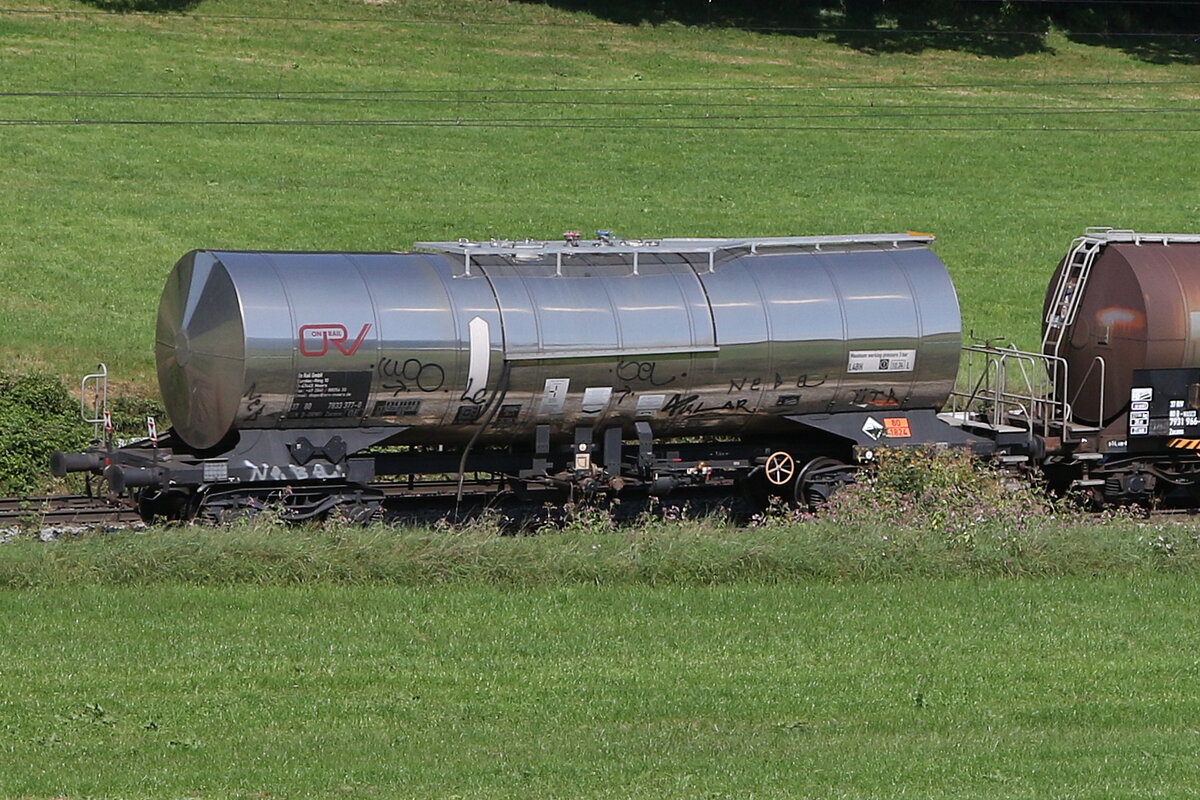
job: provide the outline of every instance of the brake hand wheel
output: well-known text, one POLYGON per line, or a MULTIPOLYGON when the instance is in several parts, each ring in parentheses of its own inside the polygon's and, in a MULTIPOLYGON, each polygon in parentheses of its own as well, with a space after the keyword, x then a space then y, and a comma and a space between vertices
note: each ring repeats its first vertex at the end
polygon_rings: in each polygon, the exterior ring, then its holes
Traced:
POLYGON ((768 456, 764 468, 765 475, 770 483, 777 486, 786 485, 794 477, 796 470, 795 461, 789 453, 782 451, 776 451, 768 456))

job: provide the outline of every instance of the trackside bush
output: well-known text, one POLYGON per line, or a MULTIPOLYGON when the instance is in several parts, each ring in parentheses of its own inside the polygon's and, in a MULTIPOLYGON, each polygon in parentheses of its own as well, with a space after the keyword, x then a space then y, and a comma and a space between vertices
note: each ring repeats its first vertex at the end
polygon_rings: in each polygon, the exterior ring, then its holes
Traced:
POLYGON ((155 417, 159 431, 164 432, 170 427, 170 422, 159 401, 151 397, 146 397, 132 390, 123 390, 118 393, 109 393, 108 405, 113 425, 112 437, 118 440, 129 440, 145 438, 148 434, 147 427, 147 417, 155 417))
POLYGON ((80 420, 77 402, 71 397, 58 378, 38 373, 20 375, 0 373, 0 495, 7 496, 29 494, 45 488, 49 481, 49 455, 56 449, 79 450, 87 446, 92 431, 80 420))
POLYGON ((1024 530, 1033 522, 1064 513, 1036 484, 990 467, 966 453, 940 448, 878 451, 874 468, 861 473, 857 482, 834 496, 824 515, 833 520, 862 522, 868 520, 881 526, 943 534, 948 537, 968 541, 981 531, 1008 532, 1024 530))

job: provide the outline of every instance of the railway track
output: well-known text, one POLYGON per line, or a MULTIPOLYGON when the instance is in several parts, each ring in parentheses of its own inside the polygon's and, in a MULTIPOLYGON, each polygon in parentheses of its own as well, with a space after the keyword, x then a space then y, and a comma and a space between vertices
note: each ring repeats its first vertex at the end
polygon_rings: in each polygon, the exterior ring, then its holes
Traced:
MULTIPOLYGON (((490 510, 505 519, 522 521, 553 518, 561 512, 566 495, 551 487, 531 487, 520 492, 504 491, 495 482, 467 481, 460 499, 456 497, 458 485, 454 480, 378 482, 372 486, 383 494, 383 512, 379 520, 414 524, 431 523, 441 520, 466 520, 490 510)), ((120 527, 139 524, 142 520, 131 500, 100 496, 64 495, 0 499, 0 532, 22 530, 49 530, 78 527, 120 527)), ((724 498, 731 487, 722 486, 681 489, 673 502, 679 505, 712 506, 715 498, 724 498), (715 488, 718 495, 708 494, 715 488)), ((617 517, 631 517, 650 506, 650 498, 625 498, 617 517)))
MULTIPOLYGON (((381 483, 376 485, 385 495, 385 519, 393 521, 432 522, 439 519, 469 516, 481 508, 494 508, 531 516, 561 503, 561 496, 548 491, 536 491, 523 498, 498 496, 479 486, 468 486, 462 508, 454 499, 455 481, 436 481, 414 486, 405 482, 381 483)), ((141 518, 129 500, 83 495, 64 495, 18 498, 0 498, 0 529, 46 529, 81 527, 121 527, 141 523, 141 518)), ((1194 508, 1159 508, 1145 511, 1145 518, 1176 522, 1193 521, 1199 514, 1194 508)), ((687 492, 678 499, 681 505, 698 501, 700 506, 713 500, 699 492, 687 492)), ((642 505, 630 502, 628 511, 636 511, 642 505)))
POLYGON ((108 501, 104 498, 79 495, 53 496, 21 498, 0 498, 0 528, 11 527, 41 528, 71 526, 129 525, 140 521, 137 511, 127 504, 108 501))

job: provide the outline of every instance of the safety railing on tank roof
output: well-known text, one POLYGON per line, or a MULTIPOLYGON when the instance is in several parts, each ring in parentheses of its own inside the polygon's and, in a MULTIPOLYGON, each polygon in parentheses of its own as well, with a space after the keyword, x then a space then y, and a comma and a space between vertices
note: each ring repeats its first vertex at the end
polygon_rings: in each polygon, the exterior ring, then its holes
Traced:
POLYGON ((1103 244, 1120 243, 1130 243, 1140 246, 1144 244, 1161 244, 1169 246, 1173 244, 1191 244, 1200 243, 1200 234, 1160 233, 1150 233, 1140 232, 1129 229, 1120 229, 1108 227, 1087 227, 1082 237, 1075 241, 1088 240, 1103 244))
POLYGON ((498 255, 513 258, 516 262, 539 263, 554 255, 555 277, 563 277, 564 257, 582 254, 631 254, 631 274, 639 275, 639 256, 644 253, 679 255, 685 254, 708 255, 708 273, 714 272, 720 255, 740 250, 759 256, 761 249, 798 248, 821 252, 823 248, 831 248, 866 245, 888 245, 897 249, 903 244, 929 244, 936 238, 926 233, 906 232, 904 233, 821 236, 767 237, 736 239, 619 239, 608 237, 583 241, 573 237, 563 241, 520 240, 494 240, 480 242, 463 239, 453 242, 415 242, 416 249, 461 255, 463 259, 463 277, 471 277, 471 258, 482 255, 498 255))
MULTIPOLYGON (((951 392, 950 410, 964 423, 973 421, 985 424, 996 430, 1024 430, 1030 435, 1059 436, 1070 442, 1084 427, 1073 424, 1072 404, 1080 398, 1063 399, 1068 384, 1068 366, 1064 358, 1036 352, 1023 351, 1016 348, 985 345, 972 345, 962 348, 966 355, 961 384, 965 387, 951 392)), ((1099 369, 1099 418, 1104 419, 1104 391, 1105 365, 1102 358, 1096 357, 1084 381, 1099 369)))

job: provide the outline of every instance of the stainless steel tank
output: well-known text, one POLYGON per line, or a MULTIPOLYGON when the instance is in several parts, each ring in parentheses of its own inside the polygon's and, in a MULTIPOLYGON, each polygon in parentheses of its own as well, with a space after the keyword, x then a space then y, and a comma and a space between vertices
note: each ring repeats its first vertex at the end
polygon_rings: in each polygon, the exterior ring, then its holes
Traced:
POLYGON ((1108 229, 1092 229, 1075 241, 1050 282, 1044 306, 1043 347, 1046 353, 1064 358, 1067 369, 1064 389, 1058 398, 1070 403, 1075 420, 1093 424, 1107 423, 1128 409, 1134 369, 1200 367, 1200 235, 1150 234, 1108 229))
POLYGON ((553 435, 570 435, 580 426, 601 428, 647 421, 657 436, 768 433, 789 428, 788 415, 868 409, 939 408, 953 387, 961 341, 959 306, 945 267, 929 248, 932 238, 918 233, 871 236, 563 242, 420 243, 415 253, 304 253, 193 251, 179 261, 166 283, 158 315, 156 351, 162 399, 180 437, 197 449, 213 448, 238 428, 396 426, 395 442, 461 444, 489 420, 483 440, 502 441, 532 436, 535 425, 549 424, 553 435))

